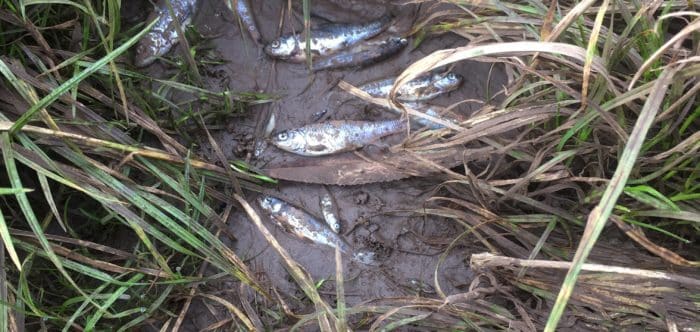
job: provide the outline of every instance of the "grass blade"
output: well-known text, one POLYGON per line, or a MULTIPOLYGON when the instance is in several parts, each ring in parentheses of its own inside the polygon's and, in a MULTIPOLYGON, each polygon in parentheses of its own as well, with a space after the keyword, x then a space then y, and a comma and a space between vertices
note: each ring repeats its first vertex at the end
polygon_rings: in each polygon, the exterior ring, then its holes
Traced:
POLYGON ((123 53, 134 44, 154 26, 157 21, 157 18, 137 34, 129 39, 125 43, 109 53, 76 75, 66 81, 57 88, 29 108, 15 123, 9 130, 13 134, 19 130, 32 119, 35 113, 43 109, 52 103, 62 95, 68 92, 86 78, 91 75, 123 53))
MULTIPOLYGON (((25 192, 23 191, 18 191, 15 196, 25 217, 27 222, 37 238, 41 246, 46 253, 48 258, 66 279, 70 285, 78 291, 82 296, 88 296, 70 276, 65 269, 58 256, 53 252, 41 226, 33 211, 32 206, 25 192)), ((13 188, 20 190, 23 186, 15 163, 13 150, 11 146, 9 134, 6 132, 0 134, 0 144, 7 173, 13 188)), ((93 302, 95 306, 99 305, 93 302)))
POLYGON ((119 287, 104 303, 101 308, 90 317, 86 326, 85 325, 85 329, 89 331, 93 330, 100 319, 106 312, 107 308, 110 308, 115 301, 129 289, 132 284, 137 282, 144 277, 142 274, 136 274, 125 282, 124 286, 119 287))
MULTIPOLYGON (((4 215, 0 209, 0 236, 2 239, 4 245, 10 258, 20 272, 21 272, 21 263, 18 256, 16 251, 5 220, 4 215)), ((3 282, 4 285, 4 279, 3 282)))
POLYGON ((303 0, 302 7, 304 23, 305 51, 307 61, 307 65, 310 71, 312 67, 311 39, 310 30, 311 30, 310 7, 310 0, 303 0))
POLYGON ((336 331, 341 332, 348 331, 348 327, 346 321, 346 306, 345 301, 344 280, 342 260, 342 255, 339 249, 337 247, 335 250, 336 272, 336 281, 337 305, 336 310, 337 308, 338 319, 336 325, 336 331))
POLYGON ((573 265, 568 271, 544 330, 546 332, 555 332, 556 327, 573 292, 574 286, 582 267, 606 224, 619 197, 622 193, 638 156, 647 133, 653 122, 655 116, 660 108, 669 85, 678 69, 665 69, 652 88, 652 92, 640 113, 614 174, 599 203, 590 213, 580 244, 572 261, 573 265))

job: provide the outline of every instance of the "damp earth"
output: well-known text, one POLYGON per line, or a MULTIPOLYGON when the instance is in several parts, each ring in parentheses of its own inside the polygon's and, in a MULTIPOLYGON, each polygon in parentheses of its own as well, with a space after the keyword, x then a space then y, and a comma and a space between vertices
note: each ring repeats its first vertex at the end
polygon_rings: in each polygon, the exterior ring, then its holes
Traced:
MULTIPOLYGON (((414 48, 415 39, 399 54, 377 64, 359 69, 331 70, 312 73, 303 65, 272 60, 240 28, 237 20, 222 1, 202 0, 193 23, 199 33, 207 38, 208 51, 222 62, 204 66, 204 86, 210 90, 266 93, 276 97, 273 102, 249 107, 242 115, 229 118, 210 131, 227 159, 243 159, 258 168, 316 162, 313 158, 297 156, 270 146, 257 156, 255 152, 256 142, 264 141, 270 117, 274 117, 274 132, 327 120, 369 120, 392 119, 399 115, 372 105, 352 96, 337 86, 341 80, 356 85, 379 79, 397 76, 410 64, 437 50, 465 46, 465 40, 450 33, 428 38, 414 48)), ((452 240, 464 230, 453 221, 421 213, 426 201, 444 178, 433 176, 347 186, 343 186, 280 181, 277 186, 265 186, 266 191, 304 209, 313 215, 320 216, 319 198, 329 192, 336 203, 343 236, 356 249, 367 249, 375 252, 381 266, 369 266, 344 258, 345 295, 348 306, 378 299, 406 296, 432 296, 436 279, 442 293, 449 294, 464 291, 472 280, 473 274, 466 260, 475 249, 465 243, 448 249, 452 240)), ((229 234, 228 243, 259 278, 276 289, 294 312, 312 312, 313 308, 286 270, 282 259, 269 244, 243 211, 231 213, 228 222, 229 234)), ((465 117, 491 100, 506 80, 502 66, 463 60, 451 69, 465 78, 459 89, 433 100, 432 104, 447 106, 466 100, 475 101, 460 104, 453 111, 465 117)), ((362 22, 391 12, 397 19, 397 30, 409 28, 424 9, 413 5, 391 6, 365 1, 312 1, 313 24, 328 22, 362 22)), ((333 249, 307 242, 285 232, 260 213, 266 226, 285 249, 317 281, 328 281, 320 285, 319 292, 331 302, 335 300, 335 258, 333 249)), ((267 42, 283 33, 303 30, 301 9, 293 6, 291 16, 287 11, 287 1, 251 1, 259 29, 267 42)), ((195 301, 183 329, 199 330, 220 319, 195 301)), ((205 134, 192 133, 192 139, 202 155, 217 160, 205 134)), ((210 287, 219 287, 224 296, 239 297, 238 285, 232 279, 213 282, 210 287)), ((365 149, 384 151, 388 146, 401 143, 401 135, 393 135, 365 149)), ((146 69, 152 76, 162 75, 167 66, 157 63, 146 69)), ((246 192, 248 200, 252 202, 258 193, 246 192)), ((347 154, 327 158, 344 158, 347 154)))

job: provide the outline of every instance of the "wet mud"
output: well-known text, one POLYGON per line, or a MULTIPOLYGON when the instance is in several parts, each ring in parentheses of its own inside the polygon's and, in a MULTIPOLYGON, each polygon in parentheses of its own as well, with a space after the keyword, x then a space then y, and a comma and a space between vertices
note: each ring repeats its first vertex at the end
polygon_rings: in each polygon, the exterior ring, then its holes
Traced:
MULTIPOLYGON (((212 133, 228 159, 242 158, 259 168, 314 162, 313 157, 301 157, 279 150, 270 144, 258 158, 253 155, 254 141, 262 139, 270 114, 274 114, 275 122, 274 132, 298 127, 321 120, 365 120, 396 119, 398 114, 369 105, 339 89, 336 84, 342 79, 356 86, 373 80, 395 76, 413 62, 439 49, 463 46, 465 39, 449 34, 429 37, 415 49, 411 45, 396 56, 380 63, 362 69, 334 70, 310 73, 304 65, 275 61, 266 56, 245 31, 222 1, 203 0, 193 22, 202 34, 215 37, 209 41, 213 46, 213 52, 226 62, 206 69, 208 73, 218 73, 205 78, 209 89, 219 90, 267 92, 280 97, 273 103, 254 106, 242 117, 231 118, 212 133)), ((374 249, 382 266, 370 266, 350 261, 346 256, 344 262, 346 299, 348 306, 375 299, 402 296, 435 296, 429 286, 419 284, 433 285, 436 266, 450 242, 465 229, 448 220, 412 212, 421 209, 443 177, 436 176, 354 186, 307 184, 282 181, 268 192, 297 205, 316 216, 321 216, 319 200, 323 193, 330 192, 337 204, 343 235, 355 249, 374 249)), ((255 272, 278 290, 295 312, 311 312, 311 307, 287 272, 282 261, 243 212, 231 214, 228 224, 237 241, 229 243, 255 272)), ((328 301, 335 301, 334 279, 335 269, 333 249, 308 243, 284 232, 261 213, 264 223, 282 245, 310 274, 314 280, 331 280, 321 286, 320 291, 328 301)), ((399 29, 410 27, 418 11, 416 6, 385 6, 380 3, 353 1, 313 1, 315 22, 323 23, 325 19, 341 22, 360 22, 390 12, 398 18, 399 29)), ((467 61, 458 63, 452 71, 465 76, 461 88, 430 102, 444 107, 466 99, 486 100, 503 85, 505 75, 499 66, 467 61)), ((268 41, 284 33, 299 31, 303 28, 301 7, 289 16, 286 10, 288 1, 250 1, 264 41, 268 41)), ((468 243, 451 249, 439 268, 437 279, 443 292, 448 295, 466 287, 473 277, 467 263, 471 252, 468 243)), ((212 322, 205 319, 194 308, 188 325, 195 329, 203 328, 212 322)), ((401 135, 393 135, 369 148, 382 152, 389 145, 401 142, 401 135)), ((466 117, 482 105, 464 102, 453 111, 466 117)), ((199 143, 206 156, 207 138, 203 135, 199 143)), ((248 199, 253 203, 256 193, 249 192, 248 199)), ((238 296, 236 286, 231 296, 238 296)))

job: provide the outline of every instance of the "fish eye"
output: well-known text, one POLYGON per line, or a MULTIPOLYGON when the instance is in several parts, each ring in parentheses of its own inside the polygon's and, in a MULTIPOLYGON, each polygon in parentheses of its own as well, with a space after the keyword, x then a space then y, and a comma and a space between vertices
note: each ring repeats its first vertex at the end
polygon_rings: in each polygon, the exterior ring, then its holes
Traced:
POLYGON ((288 139, 289 137, 288 133, 285 131, 286 132, 282 132, 277 135, 277 139, 281 141, 284 141, 288 139))
POLYGON ((456 74, 451 72, 447 75, 447 77, 448 79, 453 80, 457 79, 458 78, 456 74))
POLYGON ((270 45, 272 48, 276 48, 280 47, 281 44, 279 40, 273 40, 270 45))

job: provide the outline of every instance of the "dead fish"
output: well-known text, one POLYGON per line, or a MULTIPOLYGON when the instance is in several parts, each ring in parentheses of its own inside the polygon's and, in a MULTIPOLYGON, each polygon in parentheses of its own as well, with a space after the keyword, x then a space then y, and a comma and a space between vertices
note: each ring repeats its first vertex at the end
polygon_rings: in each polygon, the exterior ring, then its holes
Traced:
MULTIPOLYGON (((386 15, 374 21, 360 24, 326 24, 310 30, 310 46, 312 57, 321 56, 326 56, 375 36, 388 28, 389 24, 392 20, 392 16, 386 15)), ((301 63, 306 61, 305 42, 305 36, 301 33, 281 36, 264 47, 265 53, 272 57, 291 62, 297 62, 301 63)))
MULTIPOLYGON (((400 87, 396 92, 396 98, 400 101, 424 101, 436 98, 441 95, 457 89, 464 79, 461 75, 451 72, 432 72, 420 76, 408 82, 400 87)), ((379 98, 384 98, 388 97, 397 78, 389 78, 375 81, 362 85, 359 88, 374 97, 379 98)))
POLYGON ((350 256, 352 260, 369 265, 378 265, 376 253, 368 249, 354 250, 339 234, 334 232, 325 224, 319 221, 313 216, 306 212, 278 198, 267 195, 264 195, 258 198, 258 204, 280 227, 302 239, 310 240, 315 243, 339 249, 343 253, 350 256))
MULTIPOLYGON (((157 3, 156 8, 148 17, 147 22, 150 22, 159 17, 157 22, 149 33, 144 36, 139 42, 136 52, 134 63, 137 67, 142 67, 150 65, 159 57, 167 53, 180 40, 174 24, 174 19, 170 12, 165 0, 161 0, 157 3)), ((183 27, 189 24, 196 10, 198 0, 170 0, 174 14, 177 19, 183 27)))
POLYGON ((320 202, 321 212, 327 225, 336 233, 340 233, 340 223, 335 210, 335 205, 333 199, 329 193, 326 193, 321 196, 320 202))
MULTIPOLYGON (((456 114, 446 111, 444 107, 421 103, 406 102, 408 103, 404 103, 405 106, 414 110, 422 112, 428 115, 459 126, 460 118, 461 117, 456 114)), ((411 120, 413 124, 431 129, 441 129, 445 127, 443 125, 418 116, 412 116, 411 120)), ((403 110, 396 108, 391 108, 392 111, 399 113, 403 113, 403 110)))
POLYGON ((271 196, 265 195, 258 198, 258 202, 260 206, 277 224, 288 232, 304 239, 310 240, 315 243, 337 248, 342 252, 351 255, 353 251, 350 245, 336 233, 331 230, 328 226, 306 212, 286 202, 271 196))
POLYGON ((384 60, 394 55, 404 48, 409 43, 405 38, 395 37, 390 37, 384 40, 364 42, 353 47, 328 57, 322 58, 312 63, 312 70, 314 71, 352 67, 364 67, 384 60))
POLYGON ((235 11, 240 19, 243 26, 248 32, 255 43, 259 45, 263 45, 263 40, 258 28, 250 5, 248 0, 228 0, 227 4, 231 9, 231 3, 235 2, 236 7, 235 11))
POLYGON ((280 132, 272 138, 272 143, 280 149, 300 155, 307 156, 321 156, 358 149, 380 138, 400 131, 405 128, 405 122, 401 120, 369 121, 340 120, 312 124, 299 128, 280 132))

